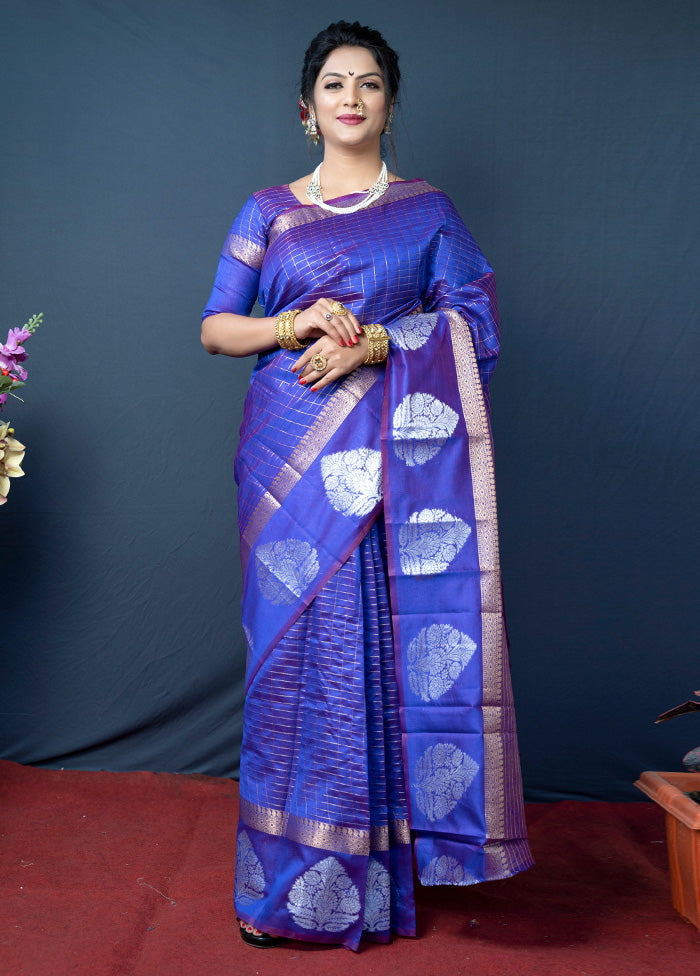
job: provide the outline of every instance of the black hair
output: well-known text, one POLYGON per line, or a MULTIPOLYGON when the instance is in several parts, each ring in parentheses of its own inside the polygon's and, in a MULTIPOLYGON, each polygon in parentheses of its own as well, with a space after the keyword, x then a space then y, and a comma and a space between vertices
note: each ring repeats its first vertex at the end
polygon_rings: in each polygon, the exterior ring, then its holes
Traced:
POLYGON ((301 96, 307 105, 313 104, 314 87, 321 69, 332 52, 340 46, 364 47, 371 53, 381 70, 383 75, 387 97, 387 112, 391 105, 396 103, 400 82, 400 73, 397 54, 386 42, 380 32, 357 22, 351 23, 342 20, 330 25, 314 37, 305 54, 301 77, 301 96))

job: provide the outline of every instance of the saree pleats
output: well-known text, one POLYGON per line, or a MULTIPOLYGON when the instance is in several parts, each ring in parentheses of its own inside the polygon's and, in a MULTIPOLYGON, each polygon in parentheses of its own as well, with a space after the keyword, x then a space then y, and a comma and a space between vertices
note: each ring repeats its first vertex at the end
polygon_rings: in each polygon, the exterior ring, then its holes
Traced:
POLYGON ((391 931, 414 935, 411 851, 403 770, 391 624, 386 586, 381 526, 374 525, 358 548, 318 593, 262 666, 248 692, 245 705, 245 732, 241 768, 241 803, 236 870, 235 904, 238 916, 272 934, 344 944, 355 949, 363 932, 369 937, 386 941, 391 931))

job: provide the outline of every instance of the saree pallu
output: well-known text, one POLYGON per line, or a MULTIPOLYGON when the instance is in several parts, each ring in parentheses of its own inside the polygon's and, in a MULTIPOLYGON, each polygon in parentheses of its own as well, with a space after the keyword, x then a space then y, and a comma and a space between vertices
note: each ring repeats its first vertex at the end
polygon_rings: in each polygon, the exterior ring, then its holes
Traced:
POLYGON ((387 367, 363 367, 317 394, 298 385, 289 370, 298 354, 278 350, 260 357, 247 396, 236 470, 244 577, 243 620, 248 650, 235 893, 237 915, 268 933, 357 947, 362 936, 386 942, 392 933, 414 935, 412 844, 420 883, 465 885, 509 876, 533 863, 526 839, 500 583, 495 495, 487 391, 496 345, 493 275, 458 219, 422 180, 418 193, 391 188, 382 206, 328 222, 318 208, 289 205, 264 213, 270 196, 243 211, 229 236, 208 311, 238 310, 249 301, 254 284, 269 316, 290 307, 308 307, 321 293, 344 301, 362 321, 382 321, 391 336, 387 367), (364 246, 354 262, 332 245, 361 235, 364 246), (286 258, 294 254, 294 276, 286 258))

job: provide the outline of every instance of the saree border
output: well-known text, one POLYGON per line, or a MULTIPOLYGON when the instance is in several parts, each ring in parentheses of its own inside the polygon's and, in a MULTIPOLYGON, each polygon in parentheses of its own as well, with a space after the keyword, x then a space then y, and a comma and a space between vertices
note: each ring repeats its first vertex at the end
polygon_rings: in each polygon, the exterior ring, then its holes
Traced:
MULTIPOLYGON (((297 200, 297 206, 284 211, 272 221, 268 230, 268 247, 272 245, 276 239, 287 231, 307 224, 341 215, 337 215, 312 204, 303 204, 297 200)), ((386 199, 386 194, 362 209, 367 210, 423 195, 429 192, 441 192, 434 187, 422 180, 412 181, 402 181, 398 180, 388 186, 391 193, 390 199, 386 199)), ((290 189, 289 194, 294 195, 290 189)))
POLYGON ((253 242, 239 234, 231 232, 226 240, 224 247, 225 253, 255 270, 259 271, 263 263, 267 248, 253 242))
POLYGON ((506 797, 520 778, 519 762, 515 738, 512 690, 507 665, 507 641, 503 614, 494 462, 490 426, 470 329, 464 318, 454 310, 443 310, 449 321, 459 392, 469 439, 469 461, 472 480, 481 588, 485 803, 486 836, 497 843, 486 844, 487 873, 492 877, 508 871, 513 859, 519 860, 511 842, 500 844, 496 841, 516 835, 519 827, 518 804, 506 805, 506 797))
POLYGON ((281 836, 305 846, 352 855, 367 855, 372 851, 388 851, 394 845, 412 843, 407 819, 392 819, 388 825, 372 826, 368 829, 354 828, 330 824, 318 820, 299 817, 290 813, 252 803, 241 796, 239 810, 240 820, 247 826, 259 832, 276 836, 281 836))

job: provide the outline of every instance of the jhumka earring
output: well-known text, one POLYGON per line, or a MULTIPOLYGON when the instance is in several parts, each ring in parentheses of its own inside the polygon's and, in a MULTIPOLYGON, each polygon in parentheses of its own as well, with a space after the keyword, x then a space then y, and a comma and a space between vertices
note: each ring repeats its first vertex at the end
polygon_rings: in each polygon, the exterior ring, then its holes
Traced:
POLYGON ((315 147, 320 139, 320 135, 315 117, 308 109, 302 97, 300 95, 298 104, 300 113, 300 117, 307 136, 315 147))
POLYGON ((393 119, 393 108, 390 111, 383 130, 383 134, 391 134, 391 127, 393 119))

